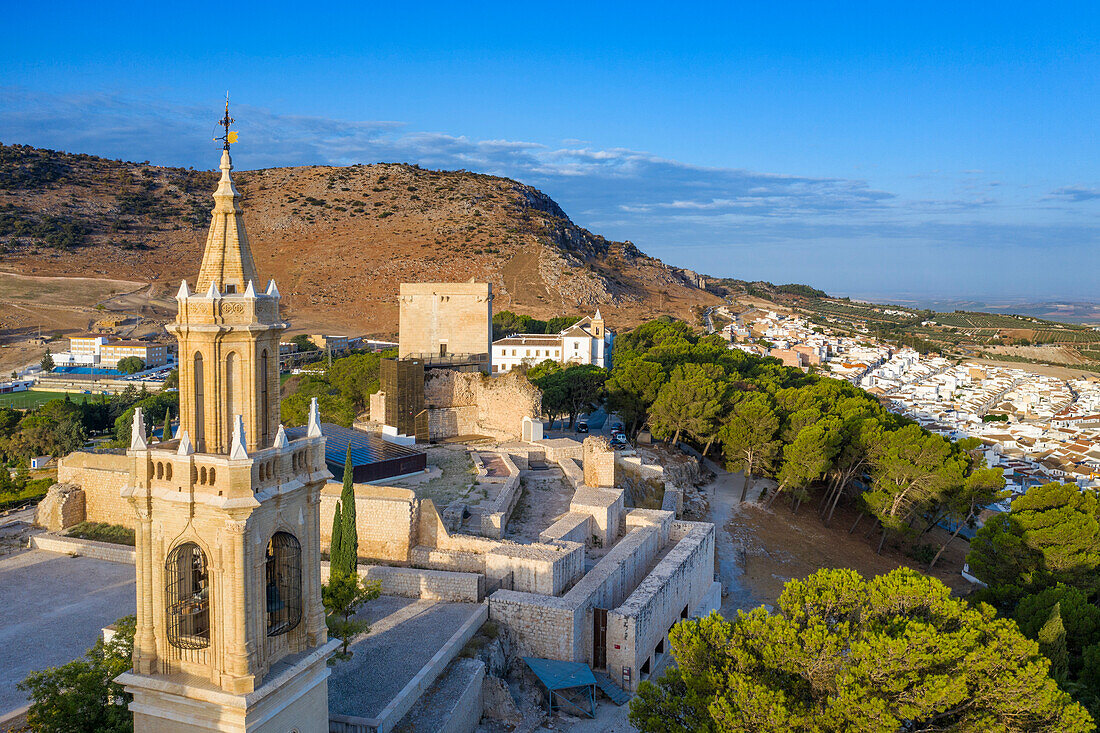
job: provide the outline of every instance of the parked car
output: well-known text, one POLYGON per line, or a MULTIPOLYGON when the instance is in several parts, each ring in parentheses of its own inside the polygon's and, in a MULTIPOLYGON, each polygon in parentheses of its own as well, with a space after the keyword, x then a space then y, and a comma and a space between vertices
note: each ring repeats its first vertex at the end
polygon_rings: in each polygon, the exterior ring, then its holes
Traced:
POLYGON ((624 427, 622 423, 617 422, 612 424, 610 429, 612 435, 621 434, 624 432, 624 427))
POLYGON ((578 421, 576 424, 575 429, 577 433, 588 433, 589 431, 588 425, 586 421, 578 421))
POLYGON ((619 432, 612 435, 611 440, 612 446, 618 448, 626 447, 628 443, 627 437, 625 433, 619 432))

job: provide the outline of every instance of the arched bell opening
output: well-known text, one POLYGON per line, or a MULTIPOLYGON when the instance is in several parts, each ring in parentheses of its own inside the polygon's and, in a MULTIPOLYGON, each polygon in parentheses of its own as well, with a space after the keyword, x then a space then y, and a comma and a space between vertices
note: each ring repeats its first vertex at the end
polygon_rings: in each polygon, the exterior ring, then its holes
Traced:
POLYGON ((168 555, 165 566, 166 577, 167 640, 171 645, 181 649, 201 649, 210 646, 209 589, 208 562, 205 555, 196 543, 186 542, 175 547, 168 555))
POLYGON ((285 634, 292 630, 300 623, 302 615, 302 595, 301 546, 297 538, 288 532, 279 531, 274 534, 268 543, 266 555, 266 585, 267 633, 269 637, 285 634))

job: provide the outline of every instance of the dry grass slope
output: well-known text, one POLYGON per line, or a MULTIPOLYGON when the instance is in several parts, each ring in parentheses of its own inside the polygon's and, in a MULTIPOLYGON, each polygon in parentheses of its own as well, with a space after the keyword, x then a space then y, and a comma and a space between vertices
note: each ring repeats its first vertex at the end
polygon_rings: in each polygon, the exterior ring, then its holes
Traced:
MULTIPOLYGON (((689 319, 692 306, 715 304, 718 298, 690 285, 679 271, 641 253, 630 242, 612 242, 574 225, 556 203, 540 191, 509 179, 460 171, 432 171, 399 163, 340 167, 295 167, 236 172, 235 179, 243 195, 249 235, 260 272, 277 279, 296 331, 317 328, 384 334, 396 331, 399 282, 488 280, 494 286, 496 310, 510 309, 542 317, 600 308, 617 329, 665 312, 689 319)), ((0 144, 0 250, 4 270, 31 275, 57 275, 130 280, 166 287, 198 271, 215 174, 0 144)))

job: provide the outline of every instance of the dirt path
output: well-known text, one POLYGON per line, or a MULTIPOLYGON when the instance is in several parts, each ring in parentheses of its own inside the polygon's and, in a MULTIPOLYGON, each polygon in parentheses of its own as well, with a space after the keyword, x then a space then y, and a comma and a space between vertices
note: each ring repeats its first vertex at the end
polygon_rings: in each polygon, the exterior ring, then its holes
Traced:
MULTIPOLYGON (((741 512, 740 495, 745 479, 742 473, 730 473, 710 460, 706 466, 716 474, 716 479, 706 488, 710 509, 709 519, 716 525, 716 559, 723 588, 723 596, 720 613, 727 617, 735 616, 737 610, 748 610, 760 605, 761 601, 744 582, 744 561, 745 549, 740 542, 736 542, 729 526, 741 512)), ((759 487, 754 487, 750 499, 754 499, 759 493, 759 487)))

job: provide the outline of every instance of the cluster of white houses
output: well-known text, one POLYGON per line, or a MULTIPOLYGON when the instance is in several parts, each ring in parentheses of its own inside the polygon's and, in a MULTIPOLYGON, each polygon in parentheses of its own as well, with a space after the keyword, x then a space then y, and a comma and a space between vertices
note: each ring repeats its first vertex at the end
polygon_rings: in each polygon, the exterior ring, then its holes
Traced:
POLYGON ((611 355, 614 333, 606 329, 601 313, 598 309, 593 316, 583 318, 568 328, 556 334, 514 334, 492 342, 492 373, 506 373, 519 365, 533 366, 547 360, 551 360, 564 365, 589 364, 610 369, 611 355))

